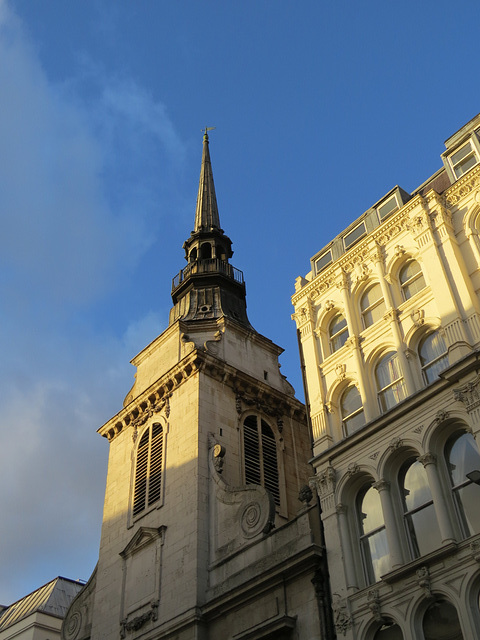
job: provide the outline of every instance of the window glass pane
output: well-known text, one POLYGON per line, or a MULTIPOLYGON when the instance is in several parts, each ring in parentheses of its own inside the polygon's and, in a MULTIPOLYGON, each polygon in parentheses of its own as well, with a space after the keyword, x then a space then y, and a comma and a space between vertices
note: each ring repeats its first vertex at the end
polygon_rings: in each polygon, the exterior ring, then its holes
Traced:
POLYGON ((398 205, 397 203, 396 196, 393 196, 378 208, 378 212, 381 219, 385 218, 389 214, 398 209, 398 205))
POLYGON ((463 636, 461 630, 458 615, 454 606, 449 602, 445 600, 438 600, 429 606, 424 616, 423 623, 423 631, 425 640, 463 640, 463 636))
POLYGON ((403 488, 406 508, 410 511, 419 507, 432 500, 432 497, 428 482, 426 471, 422 463, 417 461, 410 465, 404 476, 403 488))
POLYGON ((376 284, 367 291, 363 296, 360 304, 365 328, 369 327, 381 318, 382 318, 385 312, 385 306, 380 285, 376 284))
POLYGON ((438 378, 439 374, 448 364, 448 359, 446 345, 442 336, 437 331, 426 337, 421 344, 419 352, 421 362, 425 378, 428 383, 432 382, 438 378))
POLYGON ((475 440, 472 434, 468 433, 464 433, 460 436, 453 440, 450 446, 449 457, 449 467, 452 480, 454 487, 466 481, 466 474, 474 470, 480 470, 480 454, 475 440))
POLYGON ((375 633, 374 640, 403 640, 403 636, 401 631, 398 625, 394 624, 391 625, 385 624, 375 633))
POLYGON ((364 413, 362 408, 362 410, 355 414, 344 419, 345 435, 350 435, 365 425, 365 417, 364 413))
POLYGON ((385 529, 384 528, 367 537, 362 541, 364 546, 364 553, 366 557, 366 561, 371 563, 371 567, 373 571, 373 581, 376 582, 381 579, 379 578, 390 570, 390 562, 387 538, 385 529))
POLYGON ((426 471, 421 462, 416 461, 405 464, 400 473, 400 482, 405 512, 405 524, 413 555, 417 557, 428 553, 441 546, 441 539, 438 524, 430 490, 426 471))
POLYGON ((315 261, 315 266, 317 274, 320 271, 332 261, 331 251, 328 251, 315 261))
POLYGON ((343 346, 348 338, 348 332, 346 320, 342 315, 337 315, 333 320, 330 326, 329 333, 332 352, 334 352, 343 346))
POLYGON ((470 143, 465 144, 461 149, 451 156, 452 163, 455 165, 465 158, 465 157, 471 153, 472 149, 470 143))
POLYGON ((370 487, 366 492, 361 502, 360 513, 362 527, 363 533, 367 534, 373 530, 384 525, 383 516, 381 505, 380 496, 378 492, 374 487, 370 487))
POLYGON ((471 433, 464 433, 453 438, 447 443, 446 452, 447 461, 453 488, 453 494, 462 520, 468 535, 480 532, 480 510, 477 506, 480 502, 480 487, 467 479, 466 474, 476 470, 480 470, 480 456, 476 442, 471 433))
POLYGON ((392 382, 400 378, 401 374, 398 359, 396 353, 391 352, 384 357, 377 366, 376 372, 377 382, 381 390, 392 382))
POLYGON ((417 261, 412 260, 401 269, 399 277, 405 299, 407 300, 421 290, 426 286, 423 274, 417 261))
POLYGON ((345 248, 349 248, 351 246, 365 234, 366 232, 364 223, 362 223, 354 229, 344 237, 344 242, 345 248))
POLYGON ((477 160, 473 152, 472 155, 468 158, 462 162, 458 164, 455 168, 455 172, 457 179, 463 175, 471 168, 477 164, 477 160))
POLYGON ((360 394, 358 390, 355 386, 351 386, 353 387, 348 388, 343 395, 341 404, 342 414, 345 417, 363 407, 360 394))
POLYGON ((349 435, 358 429, 365 425, 365 421, 360 393, 357 388, 353 386, 346 390, 342 397, 341 406, 341 413, 345 430, 345 435, 349 435))
POLYGON ((375 284, 375 285, 368 289, 363 296, 361 302, 361 308, 363 312, 369 307, 373 305, 382 298, 381 288, 379 284, 375 284))
POLYGON ((416 543, 417 555, 421 556, 429 553, 442 546, 442 542, 435 511, 433 504, 429 505, 414 513, 407 517, 410 521, 409 526, 413 528, 414 543, 416 543))

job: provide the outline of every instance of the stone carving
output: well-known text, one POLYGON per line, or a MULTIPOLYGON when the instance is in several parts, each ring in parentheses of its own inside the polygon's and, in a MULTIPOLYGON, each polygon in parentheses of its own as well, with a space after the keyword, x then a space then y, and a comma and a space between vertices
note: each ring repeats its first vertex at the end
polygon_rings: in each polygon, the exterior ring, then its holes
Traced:
POLYGON ((90 578, 84 587, 73 600, 68 610, 62 625, 62 634, 61 636, 63 640, 85 640, 90 637, 92 620, 91 617, 93 601, 96 585, 96 578, 97 568, 96 566, 90 578))
POLYGON ((424 427, 424 425, 418 425, 413 431, 418 434, 419 434, 423 431, 424 427))
POLYGON ((121 626, 120 635, 121 639, 126 637, 127 632, 137 631, 144 626, 149 620, 156 621, 158 617, 158 608, 159 602, 156 600, 151 602, 151 609, 148 611, 129 620, 125 619, 121 620, 120 624, 121 626))
POLYGON ((311 480, 311 484, 314 484, 320 498, 324 497, 334 492, 336 484, 336 472, 333 466, 329 465, 325 470, 313 478, 311 480))
POLYGON ((470 543, 470 548, 471 554, 474 559, 477 563, 480 563, 480 540, 476 540, 470 543))
POLYGON ((457 389, 454 389, 454 399, 463 403, 469 413, 471 411, 480 405, 480 392, 479 388, 480 376, 477 376, 476 378, 466 383, 461 387, 457 389))
POLYGON ((445 200, 447 206, 453 206, 458 203, 461 198, 469 194, 480 182, 478 169, 474 173, 473 177, 471 177, 471 172, 464 183, 461 179, 456 183, 456 187, 453 193, 450 194, 445 200))
POLYGON ((436 415, 435 420, 439 425, 441 423, 448 419, 449 415, 449 412, 445 410, 439 410, 436 415))
POLYGON ((307 507, 311 501, 313 497, 313 493, 309 485, 304 485, 300 490, 298 496, 299 500, 303 503, 305 507, 307 507))
POLYGON ((429 571, 427 567, 423 566, 416 571, 417 582, 420 588, 422 588, 427 599, 433 598, 432 597, 431 585, 429 571))
POLYGON ((326 311, 328 311, 332 310, 335 306, 335 303, 331 300, 327 300, 326 302, 325 300, 324 307, 326 311))
POLYGON ((394 251, 394 255, 398 258, 405 254, 405 248, 401 245, 399 244, 395 246, 394 251))
POLYGON ((332 608, 335 628, 338 634, 346 635, 347 631, 352 627, 352 619, 348 612, 347 607, 346 600, 342 598, 338 593, 334 593, 332 599, 332 608))
POLYGON ((411 318, 413 323, 416 327, 420 327, 423 326, 424 322, 425 322, 424 317, 425 314, 423 309, 414 309, 411 314, 411 318))
POLYGON ((391 440, 389 447, 389 451, 393 452, 394 451, 398 449, 403 445, 403 441, 401 438, 397 437, 391 440))
POLYGON ((375 460, 376 460, 379 455, 379 451, 377 451, 375 452, 369 456, 370 459, 375 460))
POLYGON ((213 447, 213 460, 216 471, 221 474, 223 470, 225 451, 226 452, 225 448, 220 444, 216 443, 213 447))
POLYGON ((217 331, 214 335, 213 340, 209 340, 205 341, 204 346, 205 351, 214 354, 212 355, 217 355, 219 350, 219 343, 222 339, 223 335, 221 331, 217 331))
POLYGON ((337 376, 338 381, 341 381, 345 379, 346 373, 346 365, 344 364, 338 364, 335 368, 335 372, 337 376))
POLYGON ((378 589, 373 589, 368 592, 367 599, 367 604, 373 615, 376 621, 381 622, 383 620, 381 612, 380 598, 378 589))
POLYGON ((215 550, 217 557, 221 557, 225 554, 233 552, 246 544, 248 540, 262 534, 268 533, 274 525, 275 515, 275 505, 272 495, 263 487, 259 485, 247 485, 235 487, 227 484, 221 474, 225 452, 224 448, 210 436, 209 468, 216 502, 215 512, 216 516, 214 540, 218 546, 215 550), (219 458, 222 462, 219 470, 219 458))
POLYGON ((353 462, 349 464, 347 471, 347 475, 350 477, 357 473, 359 471, 359 467, 358 463, 354 462, 353 462))
POLYGON ((422 463, 424 467, 430 464, 434 464, 435 465, 437 461, 435 454, 428 452, 427 453, 417 458, 422 463))

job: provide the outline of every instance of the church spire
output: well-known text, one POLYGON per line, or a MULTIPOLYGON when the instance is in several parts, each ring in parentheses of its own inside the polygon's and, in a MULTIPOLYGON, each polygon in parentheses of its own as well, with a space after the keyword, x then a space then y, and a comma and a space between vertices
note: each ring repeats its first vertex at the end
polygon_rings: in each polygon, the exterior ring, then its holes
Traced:
POLYGON ((185 257, 188 264, 174 278, 172 284, 172 298, 174 305, 170 314, 170 324, 180 319, 185 321, 216 320, 227 317, 251 329, 246 312, 246 292, 242 272, 228 262, 233 253, 231 240, 220 227, 220 223, 209 150, 208 128, 205 128, 199 186, 196 208, 194 229, 184 243, 185 257))
POLYGON ((203 149, 199 185, 196 208, 194 232, 203 231, 207 231, 215 229, 220 229, 220 223, 211 163, 209 149, 209 142, 208 131, 213 128, 206 127, 203 139, 203 149))

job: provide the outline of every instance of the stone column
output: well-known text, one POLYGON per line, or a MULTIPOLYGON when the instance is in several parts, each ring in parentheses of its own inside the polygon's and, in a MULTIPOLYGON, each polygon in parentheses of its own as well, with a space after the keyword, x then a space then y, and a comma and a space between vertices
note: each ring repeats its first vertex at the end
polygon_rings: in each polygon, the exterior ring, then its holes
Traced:
POLYGON ((398 533, 398 529, 395 517, 390 491, 390 483, 383 479, 381 479, 372 485, 379 492, 385 524, 385 528, 389 547, 391 563, 391 568, 393 569, 404 564, 402 549, 398 533))
POLYGON ((336 507, 338 523, 338 527, 340 535, 340 540, 343 553, 343 558, 347 588, 356 590, 358 588, 355 567, 354 557, 350 539, 347 512, 347 507, 339 502, 336 507))
POLYGON ((438 472, 436 456, 431 453, 427 453, 417 459, 425 466, 432 497, 442 539, 442 544, 448 544, 455 541, 455 537, 452 526, 450 517, 445 500, 438 472))

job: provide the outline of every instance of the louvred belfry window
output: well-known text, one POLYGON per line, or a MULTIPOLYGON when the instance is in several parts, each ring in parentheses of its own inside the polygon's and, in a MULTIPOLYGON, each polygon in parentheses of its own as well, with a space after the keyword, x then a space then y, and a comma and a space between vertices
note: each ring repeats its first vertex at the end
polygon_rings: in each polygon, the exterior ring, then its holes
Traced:
POLYGON ((269 425, 263 420, 254 415, 250 415, 245 420, 243 426, 244 459, 245 471, 245 480, 246 484, 259 484, 265 487, 272 495, 277 506, 280 506, 280 496, 277 451, 277 443, 273 432, 269 425))
POLYGON ((133 508, 133 516, 137 515, 151 505, 160 500, 161 496, 163 449, 163 429, 161 424, 155 423, 148 429, 143 434, 138 445, 136 463, 133 508))

